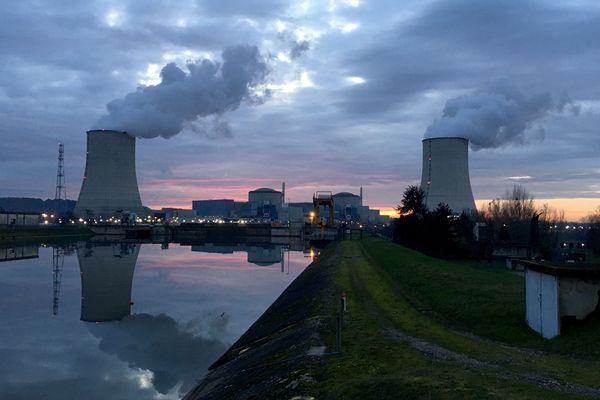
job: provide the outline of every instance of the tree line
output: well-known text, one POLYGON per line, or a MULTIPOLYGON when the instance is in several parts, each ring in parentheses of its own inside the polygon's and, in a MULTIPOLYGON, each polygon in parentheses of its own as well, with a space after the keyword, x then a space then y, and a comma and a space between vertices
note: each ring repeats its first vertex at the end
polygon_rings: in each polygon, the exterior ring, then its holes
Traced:
MULTIPOLYGON (((391 226, 391 235, 393 240, 406 246, 440 258, 475 258, 490 257, 493 250, 501 247, 527 249, 528 254, 535 254, 542 258, 551 259, 556 249, 561 246, 561 228, 565 227, 564 212, 556 209, 547 204, 536 206, 533 196, 522 186, 516 185, 501 196, 491 201, 481 209, 457 214, 450 209, 447 204, 441 203, 431 210, 425 206, 425 193, 419 186, 411 185, 405 189, 401 202, 397 209, 399 216, 391 226)), ((586 219, 585 243, 600 254, 600 208, 586 219)))

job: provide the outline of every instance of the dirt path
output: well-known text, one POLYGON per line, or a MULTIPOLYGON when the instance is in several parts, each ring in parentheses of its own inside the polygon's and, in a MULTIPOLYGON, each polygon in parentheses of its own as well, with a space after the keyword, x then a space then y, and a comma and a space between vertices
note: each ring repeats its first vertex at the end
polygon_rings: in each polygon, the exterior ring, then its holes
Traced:
MULTIPOLYGON (((347 263, 353 289, 359 294, 362 300, 361 305, 365 310, 379 325, 382 334, 389 336, 398 342, 407 344, 414 349, 434 360, 451 363, 493 374, 498 377, 516 382, 531 384, 541 388, 556 391, 563 393, 591 398, 600 398, 600 388, 560 380, 539 373, 523 372, 516 372, 488 361, 480 360, 458 352, 453 351, 436 344, 407 334, 398 329, 393 322, 386 318, 385 314, 372 299, 370 294, 359 275, 359 269, 372 260, 367 261, 365 253, 354 246, 347 250, 343 260, 347 263)), ((522 349, 515 348, 515 350, 521 351, 522 349)))

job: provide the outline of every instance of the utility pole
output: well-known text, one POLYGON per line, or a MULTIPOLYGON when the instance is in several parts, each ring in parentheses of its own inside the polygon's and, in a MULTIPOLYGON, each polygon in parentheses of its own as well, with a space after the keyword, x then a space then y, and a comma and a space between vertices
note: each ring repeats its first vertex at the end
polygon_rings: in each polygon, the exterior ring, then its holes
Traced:
POLYGON ((66 188, 65 184, 64 163, 64 144, 59 142, 58 161, 58 165, 56 181, 56 188, 54 201, 55 203, 55 211, 54 215, 55 217, 54 222, 58 221, 63 211, 62 205, 62 201, 66 199, 66 188))

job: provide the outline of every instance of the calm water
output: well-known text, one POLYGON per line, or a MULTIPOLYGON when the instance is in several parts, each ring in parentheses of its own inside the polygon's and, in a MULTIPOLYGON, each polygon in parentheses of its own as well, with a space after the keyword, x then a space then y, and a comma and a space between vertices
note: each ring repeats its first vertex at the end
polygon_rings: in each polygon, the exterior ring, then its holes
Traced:
POLYGON ((180 246, 172 243, 166 250, 155 244, 109 243, 103 245, 80 242, 61 248, 30 246, 0 250, 0 269, 0 399, 180 399, 206 372, 208 367, 250 326, 312 260, 300 251, 288 251, 285 247, 209 246, 180 246), (55 296, 55 279, 60 275, 60 296, 55 296), (9 260, 37 255, 37 258, 9 260))

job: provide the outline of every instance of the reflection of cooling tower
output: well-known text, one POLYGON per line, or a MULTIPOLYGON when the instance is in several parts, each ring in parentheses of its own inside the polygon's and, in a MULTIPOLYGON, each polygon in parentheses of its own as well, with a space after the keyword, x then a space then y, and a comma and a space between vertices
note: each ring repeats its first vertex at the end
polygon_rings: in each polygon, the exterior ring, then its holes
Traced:
POLYGON ((135 139, 124 132, 105 130, 89 130, 87 134, 87 150, 85 174, 78 200, 73 214, 80 216, 110 216, 121 210, 131 211, 137 213, 143 213, 142 205, 137 183, 135 164, 135 139))
POLYGON ((476 210, 469 177, 468 160, 468 140, 463 138, 431 138, 423 140, 423 161, 421 185, 426 197, 426 206, 431 210, 435 209, 439 203, 446 203, 456 214, 466 210, 476 210))
POLYGON ((132 283, 135 266, 140 248, 140 244, 122 243, 124 244, 115 243, 111 244, 95 246, 85 245, 77 247, 77 252, 81 275, 82 289, 81 320, 93 322, 119 320, 130 314, 132 283))

